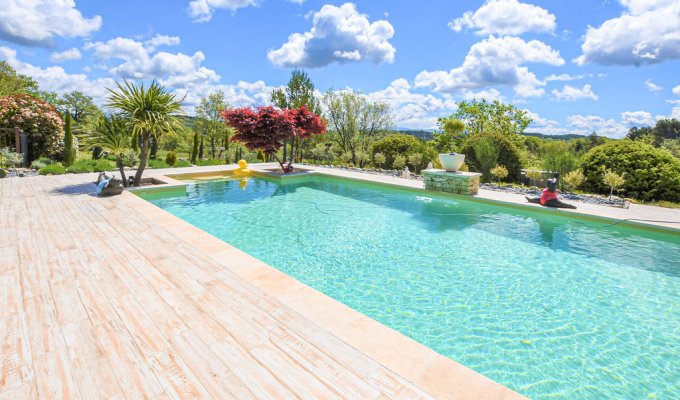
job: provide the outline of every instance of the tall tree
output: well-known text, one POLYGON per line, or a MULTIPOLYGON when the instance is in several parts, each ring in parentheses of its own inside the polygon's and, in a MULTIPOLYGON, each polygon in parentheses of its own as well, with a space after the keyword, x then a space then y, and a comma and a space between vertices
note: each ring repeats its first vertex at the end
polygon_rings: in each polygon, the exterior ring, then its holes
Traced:
POLYGON ((524 132, 532 120, 528 115, 527 111, 518 109, 515 105, 506 104, 496 100, 489 102, 485 99, 479 100, 474 99, 469 101, 465 100, 458 103, 458 109, 451 117, 465 121, 467 135, 484 132, 495 132, 509 135, 518 146, 522 146, 524 141, 520 135, 524 132))
POLYGON ((94 103, 92 98, 79 91, 73 91, 63 95, 59 100, 59 109, 63 112, 69 112, 73 120, 77 124, 83 122, 85 117, 91 116, 95 117, 102 113, 94 103))
MULTIPOLYGON (((284 109, 297 109, 302 106, 306 106, 308 110, 315 114, 320 115, 321 111, 320 103, 315 94, 315 87, 308 74, 301 70, 294 69, 290 79, 286 87, 273 90, 271 97, 272 103, 278 107, 284 109)), ((290 144, 291 152, 298 153, 301 142, 298 141, 293 137, 290 144)), ((284 139, 283 150, 283 161, 286 162, 288 151, 288 141, 284 139)))
POLYGON ((365 95, 351 91, 329 91, 324 96, 322 100, 326 110, 326 116, 333 131, 332 138, 343 151, 350 154, 352 163, 356 164, 358 151, 367 151, 368 142, 375 139, 382 132, 391 128, 393 123, 389 104, 369 101, 365 95))
POLYGON ((119 170, 124 186, 128 186, 124 168, 123 158, 127 152, 132 150, 133 147, 131 131, 126 124, 126 120, 115 114, 108 116, 103 114, 98 117, 88 119, 84 129, 85 134, 83 138, 84 145, 92 149, 97 148, 102 149, 116 156, 116 164, 119 170))
POLYGON ((196 118, 195 125, 209 141, 211 148, 211 154, 212 158, 221 158, 222 150, 217 153, 217 147, 223 147, 227 154, 226 158, 228 158, 229 144, 230 138, 233 134, 233 129, 225 125, 220 113, 231 106, 226 102, 223 90, 216 90, 200 100, 199 104, 196 108, 196 118))
POLYGON ((137 85, 126 81, 122 84, 117 82, 117 90, 108 89, 111 93, 107 105, 112 108, 118 110, 123 118, 127 120, 133 136, 132 141, 133 145, 140 144, 140 165, 135 175, 134 185, 139 186, 147 162, 151 137, 158 139, 165 134, 172 134, 177 130, 182 128, 182 123, 177 114, 181 112, 183 99, 177 99, 175 94, 171 93, 164 87, 154 80, 147 88, 144 84, 137 85))
POLYGON ((17 94, 29 94, 38 91, 38 84, 29 76, 18 74, 14 68, 6 61, 0 61, 0 97, 2 97, 17 94))

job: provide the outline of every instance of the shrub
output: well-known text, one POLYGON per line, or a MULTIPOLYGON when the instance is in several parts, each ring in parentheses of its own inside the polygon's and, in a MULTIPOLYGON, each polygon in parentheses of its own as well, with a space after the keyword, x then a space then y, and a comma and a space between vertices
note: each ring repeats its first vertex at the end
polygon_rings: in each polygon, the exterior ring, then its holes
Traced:
POLYGON ((75 163, 67 168, 67 173, 83 173, 94 172, 94 167, 95 161, 89 160, 80 160, 75 163))
POLYGON ((414 153, 410 155, 409 154, 408 159, 409 163, 414 167, 414 171, 417 173, 419 172, 421 165, 423 161, 423 155, 420 153, 414 153))
POLYGON ((59 114, 53 106, 46 102, 26 94, 18 94, 0 98, 0 124, 4 127, 14 128, 19 127, 30 135, 30 158, 36 158, 41 156, 60 157, 64 134, 63 129, 63 122, 59 114))
POLYGON ((543 169, 553 172, 557 172, 562 176, 577 168, 578 160, 576 155, 567 142, 552 140, 545 140, 540 149, 541 161, 543 169))
POLYGON ((198 160, 196 164, 196 165, 200 166, 204 166, 221 165, 225 164, 225 161, 220 159, 208 159, 204 160, 198 160))
POLYGON ((193 165, 188 161, 184 160, 178 160, 178 161, 174 163, 173 167, 175 168, 190 167, 193 165))
POLYGON ((123 165, 126 167, 130 167, 130 168, 134 167, 138 164, 139 160, 137 156, 134 152, 128 152, 124 154, 123 153, 122 159, 123 165))
POLYGON ((603 181, 604 172, 609 170, 625 177, 625 182, 621 188, 621 193, 625 196, 647 201, 656 200, 680 201, 680 160, 664 149, 657 149, 650 145, 626 139, 607 142, 590 150, 585 156, 583 162, 583 172, 585 176, 585 186, 590 190, 601 193, 610 193, 610 188, 603 181))
POLYGON ((4 169, 0 168, 0 179, 3 178, 4 178, 7 176, 7 172, 4 169))
POLYGON ((490 181, 491 172, 490 172, 494 165, 496 165, 500 152, 500 148, 494 143, 493 139, 484 137, 481 138, 473 144, 473 148, 476 159, 482 173, 485 181, 490 181))
POLYGON ((115 169, 115 165, 108 160, 104 159, 100 159, 95 161, 95 163, 93 167, 95 172, 99 172, 110 171, 115 169))
POLYGON ((501 165, 496 165, 495 167, 490 170, 491 175, 498 181, 503 181, 508 175, 508 169, 501 165))
POLYGON ((165 159, 165 163, 170 166, 172 166, 177 162, 177 158, 175 152, 173 151, 168 151, 165 159))
POLYGON ((374 165, 376 165, 380 168, 382 168, 383 164, 385 164, 386 160, 386 158, 383 154, 378 152, 373 155, 373 161, 374 165))
POLYGON ((567 188, 571 190, 575 190, 583 184, 585 180, 585 176, 581 170, 575 170, 567 173, 562 179, 563 182, 567 188))
POLYGON ((61 175, 66 173, 66 169, 62 164, 58 163, 53 163, 55 164, 50 164, 43 167, 38 170, 39 175, 61 175))
POLYGON ((396 157, 400 155, 404 157, 413 152, 422 144, 420 140, 414 136, 405 134, 392 134, 374 143, 372 147, 373 157, 377 153, 382 153, 385 157, 385 168, 400 169, 406 164, 399 166, 394 164, 396 157))
POLYGON ((65 116, 64 131, 64 139, 63 154, 62 159, 65 166, 69 166, 73 163, 75 159, 74 144, 74 138, 72 130, 71 117, 70 112, 67 111, 65 116))
POLYGON ((168 166, 165 161, 161 160, 149 160, 148 165, 151 168, 158 169, 163 168, 167 168, 168 166))
POLYGON ((536 186, 537 181, 541 179, 543 175, 542 171, 538 170, 527 170, 526 173, 526 177, 531 180, 532 185, 536 186))
POLYGON ((34 160, 31 164, 31 168, 34 169, 38 170, 43 167, 51 164, 55 163, 55 161, 51 159, 44 157, 34 160))
POLYGON ((624 177, 610 170, 606 170, 603 175, 603 183, 610 188, 610 192, 609 197, 612 197, 614 191, 618 189, 626 183, 624 177))
POLYGON ((522 162, 521 155, 519 151, 512 140, 505 135, 491 132, 487 132, 470 135, 461 147, 461 153, 466 155, 465 162, 471 170, 481 172, 483 171, 475 153, 475 144, 481 140, 489 140, 495 145, 498 150, 498 156, 496 162, 492 165, 499 164, 505 166, 508 171, 508 175, 507 180, 513 182, 519 181, 521 176, 521 168, 522 162))
POLYGON ((398 169, 403 169, 406 164, 406 157, 403 155, 396 155, 392 163, 393 168, 398 169))

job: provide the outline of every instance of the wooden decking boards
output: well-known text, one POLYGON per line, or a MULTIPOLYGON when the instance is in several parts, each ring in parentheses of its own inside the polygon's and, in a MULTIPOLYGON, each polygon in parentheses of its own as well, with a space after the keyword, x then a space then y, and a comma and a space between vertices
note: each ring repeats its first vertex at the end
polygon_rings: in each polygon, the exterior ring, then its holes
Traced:
MULTIPOLYGON (((446 374, 426 390, 416 383, 418 376, 404 376, 305 316, 244 278, 238 271, 248 272, 243 258, 226 244, 201 237, 200 241, 221 256, 216 258, 171 231, 188 227, 181 221, 169 221, 161 211, 128 193, 112 198, 100 199, 91 195, 94 189, 87 174, 0 180, 0 399, 110 399, 345 398, 354 399, 455 397, 463 399, 467 389, 437 390, 446 387, 446 374)), ((483 378, 481 387, 492 387, 490 398, 520 398, 514 392, 483 378)), ((434 355, 421 369, 438 365, 434 355)))

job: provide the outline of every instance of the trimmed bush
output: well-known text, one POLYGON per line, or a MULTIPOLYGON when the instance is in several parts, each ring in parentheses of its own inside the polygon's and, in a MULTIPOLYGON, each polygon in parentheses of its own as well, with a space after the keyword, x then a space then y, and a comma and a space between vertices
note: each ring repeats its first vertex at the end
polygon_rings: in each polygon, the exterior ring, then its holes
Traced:
POLYGON ((173 151, 168 151, 165 159, 165 163, 170 166, 172 166, 177 162, 177 158, 175 152, 173 151))
POLYGON ((67 173, 89 173, 94 172, 94 167, 95 161, 89 160, 80 160, 75 163, 67 168, 67 173))
POLYGON ((95 172, 99 172, 110 171, 116 169, 115 164, 111 162, 108 160, 102 159, 98 159, 100 160, 96 160, 96 162, 93 167, 95 172))
POLYGON ((174 163, 173 168, 191 167, 192 165, 189 161, 183 160, 179 160, 174 163))
POLYGON ((626 139, 624 140, 611 141, 590 150, 585 156, 583 162, 583 172, 585 176, 585 186, 590 190, 609 195, 610 189, 603 181, 605 171, 612 171, 624 177, 625 181, 620 191, 622 195, 646 201, 657 200, 680 201, 680 159, 676 158, 667 150, 654 148, 653 146, 636 141, 626 139))
POLYGON ((200 166, 204 166, 221 165, 225 164, 225 160, 219 159, 208 159, 204 160, 198 160, 196 164, 196 165, 200 166))
POLYGON ((47 165, 43 167, 38 170, 38 174, 43 175, 61 175, 67 173, 66 169, 62 164, 58 163, 54 163, 54 164, 47 165))
POLYGON ((51 159, 43 157, 40 158, 36 160, 34 160, 31 164, 31 168, 34 169, 38 170, 43 167, 47 165, 49 165, 55 163, 55 161, 51 159))
POLYGON ((164 168, 168 168, 168 166, 165 161, 161 160, 149 160, 148 165, 150 168, 157 169, 164 168))
POLYGON ((403 165, 399 166, 393 164, 397 156, 402 156, 406 159, 408 155, 415 152, 422 144, 420 140, 414 136, 403 134, 392 134, 380 140, 373 144, 371 158, 373 158, 376 153, 382 153, 385 157, 384 168, 389 169, 398 169, 403 168, 403 165))
POLYGON ((472 171, 483 172, 482 166, 476 156, 475 151, 475 147, 481 147, 476 144, 479 142, 485 143, 492 142, 498 150, 497 164, 505 166, 508 171, 507 180, 511 182, 518 182, 521 177, 521 170, 522 162, 520 153, 513 141, 503 134, 488 132, 470 135, 466 140, 461 147, 461 153, 466 155, 465 162, 472 171))

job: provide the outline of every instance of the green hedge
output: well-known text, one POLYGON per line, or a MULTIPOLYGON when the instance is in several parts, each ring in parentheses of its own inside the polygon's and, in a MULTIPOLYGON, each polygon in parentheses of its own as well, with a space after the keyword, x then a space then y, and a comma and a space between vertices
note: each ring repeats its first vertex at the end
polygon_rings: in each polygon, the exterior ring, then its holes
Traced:
POLYGON ((374 143, 372 147, 372 155, 379 153, 383 154, 385 158, 384 168, 390 169, 394 168, 393 163, 396 156, 401 155, 406 156, 416 151, 423 143, 415 136, 403 134, 392 134, 374 143))
POLYGON ((508 171, 508 175, 506 179, 509 182, 518 182, 521 177, 522 160, 520 151, 517 148, 512 140, 504 134, 487 132, 470 135, 461 146, 461 153, 465 155, 465 163, 471 171, 482 172, 482 170, 475 154, 475 144, 481 140, 485 140, 490 139, 493 144, 500 150, 496 164, 504 166, 508 171))
POLYGON ((38 172, 41 175, 49 175, 47 174, 58 175, 64 174, 66 173, 66 169, 63 165, 59 163, 57 163, 53 164, 47 165, 39 169, 38 172))
POLYGON ((654 200, 680 201, 680 160, 664 149, 659 149, 647 144, 636 141, 626 140, 611 141, 590 150, 585 156, 583 162, 583 171, 586 178, 585 186, 592 191, 609 194, 609 189, 603 184, 603 175, 605 170, 611 170, 624 176, 625 183, 619 193, 625 196, 647 201, 654 200))

